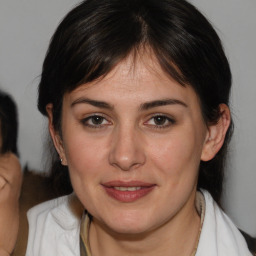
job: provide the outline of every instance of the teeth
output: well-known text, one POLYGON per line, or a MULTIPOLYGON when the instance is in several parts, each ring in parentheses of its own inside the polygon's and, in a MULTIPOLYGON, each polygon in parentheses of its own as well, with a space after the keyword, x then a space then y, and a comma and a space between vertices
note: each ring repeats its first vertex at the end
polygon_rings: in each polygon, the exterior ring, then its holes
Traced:
POLYGON ((121 191, 134 191, 139 190, 142 188, 140 187, 114 187, 114 189, 121 191))

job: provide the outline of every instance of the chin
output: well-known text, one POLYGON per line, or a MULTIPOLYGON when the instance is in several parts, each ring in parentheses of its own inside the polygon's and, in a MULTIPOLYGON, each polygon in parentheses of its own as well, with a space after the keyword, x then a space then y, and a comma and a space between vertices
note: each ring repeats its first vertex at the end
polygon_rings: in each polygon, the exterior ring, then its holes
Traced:
POLYGON ((150 231, 150 228, 148 226, 140 225, 132 224, 134 225, 113 225, 110 227, 108 227, 111 233, 117 233, 119 235, 127 236, 131 235, 134 236, 135 239, 136 235, 141 235, 150 231))
POLYGON ((148 218, 148 216, 144 216, 141 214, 135 214, 129 213, 131 214, 114 214, 104 221, 107 228, 111 230, 116 233, 123 234, 134 234, 132 235, 144 233, 152 229, 151 221, 148 218))

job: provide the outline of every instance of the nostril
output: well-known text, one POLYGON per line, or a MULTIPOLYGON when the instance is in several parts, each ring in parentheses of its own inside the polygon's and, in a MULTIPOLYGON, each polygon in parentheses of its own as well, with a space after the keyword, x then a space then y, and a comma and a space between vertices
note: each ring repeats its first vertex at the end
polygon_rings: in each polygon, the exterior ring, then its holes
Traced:
POLYGON ((121 170, 126 171, 132 170, 140 167, 141 164, 136 162, 123 162, 119 161, 119 162, 112 163, 112 165, 121 170))
POLYGON ((119 152, 112 152, 110 155, 109 160, 110 164, 124 171, 127 171, 138 168, 145 162, 145 158, 142 152, 135 151, 131 154, 126 154, 119 152))

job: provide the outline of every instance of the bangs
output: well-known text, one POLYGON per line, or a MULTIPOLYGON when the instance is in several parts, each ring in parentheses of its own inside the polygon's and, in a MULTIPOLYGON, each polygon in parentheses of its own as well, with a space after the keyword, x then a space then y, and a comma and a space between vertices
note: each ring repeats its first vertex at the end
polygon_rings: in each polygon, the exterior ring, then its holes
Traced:
POLYGON ((116 1, 106 1, 103 5, 96 6, 94 1, 86 1, 76 8, 71 11, 62 21, 56 31, 51 41, 43 66, 43 71, 39 87, 38 107, 41 113, 46 114, 45 106, 50 102, 55 103, 55 98, 51 95, 57 95, 62 96, 66 93, 76 89, 79 85, 96 80, 106 75, 120 62, 131 54, 135 57, 138 53, 147 49, 151 49, 164 71, 179 83, 184 84, 185 79, 177 69, 181 70, 172 56, 175 56, 174 50, 181 50, 178 48, 172 49, 172 46, 179 44, 177 36, 173 37, 175 27, 169 25, 166 19, 166 13, 164 5, 159 8, 154 1, 126 1, 118 0, 116 1), (86 8, 81 8, 84 3, 86 8), (157 15, 155 13, 158 7, 157 15))

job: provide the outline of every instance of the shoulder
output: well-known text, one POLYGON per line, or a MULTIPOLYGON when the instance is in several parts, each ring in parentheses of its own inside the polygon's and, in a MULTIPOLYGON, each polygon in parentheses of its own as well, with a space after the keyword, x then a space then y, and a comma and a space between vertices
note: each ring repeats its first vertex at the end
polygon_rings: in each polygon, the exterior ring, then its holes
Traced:
POLYGON ((55 221, 58 225, 64 229, 69 229, 77 225, 77 223, 80 219, 83 211, 83 207, 77 198, 73 193, 69 195, 63 196, 58 198, 47 201, 36 206, 32 208, 28 211, 28 217, 29 223, 36 223, 40 220, 48 219, 49 217, 55 221))
POLYGON ((66 256, 77 255, 73 253, 79 249, 79 238, 80 222, 83 211, 83 207, 74 194, 71 195, 60 197, 43 203, 36 206, 29 210, 28 214, 29 228, 29 235, 26 256, 46 255, 64 255, 66 256))
POLYGON ((245 240, 235 225, 231 220, 220 208, 207 191, 203 190, 202 191, 205 201, 205 212, 204 221, 202 229, 199 243, 198 247, 197 256, 205 255, 212 256, 218 255, 221 256, 229 255, 236 256, 242 255, 247 256, 251 255, 247 246, 245 240))

